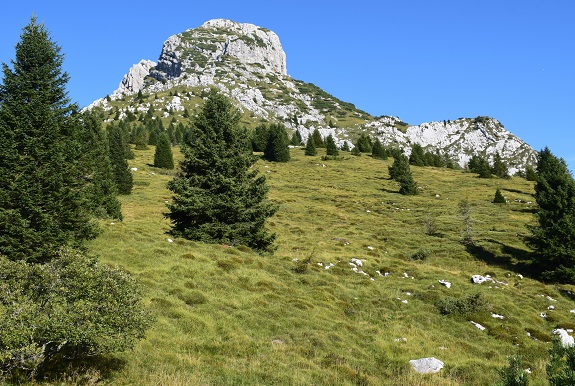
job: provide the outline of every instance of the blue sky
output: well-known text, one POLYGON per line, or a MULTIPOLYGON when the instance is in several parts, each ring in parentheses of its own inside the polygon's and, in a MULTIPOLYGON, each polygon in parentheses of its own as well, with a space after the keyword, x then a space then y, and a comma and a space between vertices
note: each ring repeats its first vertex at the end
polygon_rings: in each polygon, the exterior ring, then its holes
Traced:
POLYGON ((0 61, 6 63, 11 60, 22 29, 34 13, 43 22, 65 54, 64 68, 71 76, 68 88, 71 98, 83 106, 114 91, 129 68, 142 59, 157 60, 164 42, 169 36, 200 25, 213 18, 224 18, 265 27, 277 33, 287 56, 287 70, 292 77, 315 84, 333 95, 374 115, 394 115, 411 124, 484 115, 499 119, 507 129, 538 150, 548 145, 554 154, 564 158, 573 170, 575 163, 575 87, 575 0, 530 1, 504 0, 463 1, 459 0, 329 1, 180 1, 111 1, 85 2, 20 0, 3 4, 0 19, 0 61))

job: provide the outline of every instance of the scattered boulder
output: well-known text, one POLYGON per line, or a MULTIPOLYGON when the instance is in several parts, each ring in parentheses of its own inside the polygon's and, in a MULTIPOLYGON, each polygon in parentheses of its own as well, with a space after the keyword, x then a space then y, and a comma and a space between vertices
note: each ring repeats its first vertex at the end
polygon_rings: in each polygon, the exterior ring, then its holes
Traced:
POLYGON ((439 372, 443 368, 444 364, 443 362, 433 357, 423 358, 409 361, 415 371, 422 374, 435 373, 439 372))
POLYGON ((484 331, 486 328, 480 324, 473 321, 470 321, 470 323, 474 325, 476 327, 482 331, 484 331))
POLYGON ((444 285, 446 288, 450 288, 451 286, 451 282, 450 282, 443 280, 438 280, 439 283, 444 285))
POLYGON ((568 333, 565 329, 555 329, 551 332, 555 335, 559 335, 562 345, 571 347, 575 345, 575 339, 570 335, 568 333))

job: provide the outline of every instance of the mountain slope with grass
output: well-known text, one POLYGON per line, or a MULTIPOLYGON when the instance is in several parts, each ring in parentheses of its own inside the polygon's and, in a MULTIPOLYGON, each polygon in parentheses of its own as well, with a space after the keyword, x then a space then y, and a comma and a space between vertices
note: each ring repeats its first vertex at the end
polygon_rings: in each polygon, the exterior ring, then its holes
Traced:
MULTIPOLYGON (((392 162, 344 153, 339 160, 322 161, 322 148, 316 157, 304 156, 304 149, 291 149, 290 163, 275 163, 259 160, 256 166, 270 184, 270 198, 279 204, 278 212, 268 221, 269 231, 277 233, 277 251, 272 255, 259 255, 248 248, 206 244, 168 237, 169 223, 163 216, 171 196, 165 185, 176 172, 153 168, 153 146, 148 150, 135 150, 133 194, 121 197, 124 222, 102 222, 105 232, 87 247, 103 261, 127 270, 146 286, 146 304, 157 321, 135 350, 94 364, 91 377, 116 385, 142 384, 199 385, 275 384, 358 385, 492 385, 499 379, 498 370, 507 365, 507 356, 522 355, 524 368, 530 368, 531 385, 546 385, 545 365, 553 328, 575 329, 573 286, 546 285, 530 277, 529 252, 523 241, 528 232, 526 225, 534 222, 533 183, 517 177, 506 180, 477 178, 474 174, 441 168, 411 167, 421 193, 416 196, 400 196, 397 183, 389 179, 387 168, 392 162), (446 365, 439 373, 423 375, 413 372, 409 360, 430 357, 439 359, 446 365), (497 187, 507 199, 507 204, 492 204, 497 187), (459 214, 462 199, 468 203, 469 224, 459 214), (481 275, 487 281, 474 285, 472 276, 481 275), (467 224, 471 243, 463 243, 467 224)), ((175 149, 174 157, 181 160, 182 155, 175 149)))
POLYGON ((291 131, 299 130, 304 140, 317 128, 325 139, 331 133, 339 146, 346 142, 352 146, 362 132, 380 139, 384 145, 399 148, 408 155, 413 144, 419 144, 427 151, 440 152, 464 168, 472 154, 479 154, 491 161, 497 152, 502 156, 512 174, 535 164, 535 153, 530 146, 504 128, 498 120, 488 117, 462 118, 440 122, 431 122, 412 126, 393 116, 375 117, 327 93, 313 84, 291 78, 287 72, 286 57, 278 37, 274 32, 251 24, 215 19, 171 37, 165 42, 157 63, 146 59, 133 66, 121 82, 120 87, 109 96, 94 102, 91 107, 100 107, 106 112, 108 119, 119 119, 130 113, 145 114, 151 107, 162 119, 181 121, 199 108, 209 87, 215 86, 235 102, 244 115, 243 124, 252 128, 263 122, 282 123, 291 131))

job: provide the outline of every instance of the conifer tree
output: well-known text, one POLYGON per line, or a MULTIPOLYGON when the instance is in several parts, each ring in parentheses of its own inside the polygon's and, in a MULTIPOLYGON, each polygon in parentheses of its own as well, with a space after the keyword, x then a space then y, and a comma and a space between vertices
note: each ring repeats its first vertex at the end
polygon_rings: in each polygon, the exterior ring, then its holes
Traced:
POLYGON ((477 173, 479 178, 491 178, 491 168, 487 160, 483 157, 479 155, 473 155, 468 163, 468 167, 471 172, 477 173))
POLYGON ((258 152, 264 152, 268 143, 269 135, 269 130, 268 126, 264 124, 261 124, 256 127, 252 133, 252 137, 251 142, 253 151, 258 152))
POLYGON ((537 181, 535 185, 535 198, 538 204, 537 219, 537 225, 530 227, 532 235, 528 240, 528 244, 535 250, 534 264, 541 269, 543 278, 554 281, 570 283, 575 283, 575 182, 563 159, 555 157, 547 147, 539 152, 537 167, 537 181))
POLYGON ((245 245, 258 251, 272 251, 275 235, 269 235, 265 228, 265 220, 274 214, 278 208, 266 199, 268 189, 265 177, 252 167, 258 158, 252 152, 247 132, 239 126, 240 114, 225 96, 212 89, 209 93, 202 109, 195 119, 189 136, 182 149, 184 157, 179 174, 167 186, 174 194, 172 201, 168 206, 169 212, 165 214, 172 224, 170 232, 173 236, 211 243, 224 243, 232 245, 245 245))
POLYGON ((15 59, 11 61, 12 68, 3 63, 3 82, 0 86, 0 253, 13 260, 23 260, 39 262, 51 259, 55 250, 65 245, 71 245, 95 237, 97 228, 90 220, 90 212, 84 192, 84 178, 79 167, 80 149, 78 120, 73 116, 78 110, 77 105, 71 102, 65 88, 69 78, 68 74, 62 71, 63 56, 58 45, 52 41, 46 29, 33 18, 24 29, 16 46, 15 59))
POLYGON ((305 151, 305 155, 308 156, 313 156, 317 155, 317 148, 316 150, 315 142, 312 136, 309 136, 306 144, 305 151))
POLYGON ((92 213, 97 217, 106 218, 122 219, 121 205, 117 197, 118 192, 114 179, 110 159, 109 144, 107 136, 101 125, 101 119, 94 111, 88 111, 81 114, 81 127, 80 140, 82 148, 81 152, 80 165, 83 171, 85 178, 85 184, 84 188, 87 195, 87 201, 92 213))
POLYGON ((335 157, 339 155, 339 150, 338 150, 333 137, 330 133, 326 140, 326 155, 335 157))
POLYGON ((373 144, 372 149, 372 157, 375 158, 384 160, 388 158, 388 155, 386 150, 378 138, 376 138, 373 144))
POLYGON ((286 129, 284 125, 278 124, 271 124, 268 131, 268 141, 266 146, 264 150, 264 158, 269 161, 278 162, 288 162, 290 158, 289 146, 289 142, 286 129))
POLYGON ((311 137, 313 138, 315 147, 318 148, 325 148, 325 144, 324 140, 319 131, 316 127, 313 132, 311 137))
POLYGON ((298 128, 293 134, 291 139, 290 144, 293 146, 301 146, 303 140, 300 132, 298 128))
POLYGON ((366 133, 362 133, 358 139, 358 140, 355 146, 357 147, 360 152, 365 153, 371 153, 372 151, 372 144, 371 140, 367 134, 366 133))
POLYGON ((399 155, 398 157, 395 157, 394 162, 388 169, 391 178, 395 180, 400 183, 400 188, 399 193, 405 195, 414 195, 418 194, 417 185, 413 179, 411 171, 409 166, 409 162, 407 157, 403 155, 399 155))
POLYGON ((531 181, 536 181, 537 179, 537 174, 533 168, 534 167, 528 166, 527 166, 525 170, 525 176, 526 180, 531 181))
POLYGON ((501 192, 499 188, 497 188, 494 196, 493 203, 501 203, 505 204, 506 203, 506 199, 505 198, 501 192))
POLYGON ((412 149, 409 159, 409 163, 412 165, 419 166, 427 166, 425 154, 422 147, 418 144, 413 144, 412 149))
POLYGON ((162 168, 170 170, 174 169, 174 164, 173 157, 170 140, 168 134, 164 132, 160 134, 158 138, 154 156, 154 167, 162 168))
POLYGON ((494 158, 493 165, 491 169, 491 173, 500 178, 510 178, 508 171, 508 167, 502 159, 499 153, 500 152, 496 152, 494 156, 494 158))
POLYGON ((112 168, 113 176, 114 181, 119 194, 124 195, 130 194, 133 186, 133 178, 129 168, 127 160, 128 156, 126 153, 128 145, 120 127, 116 125, 112 124, 107 127, 107 132, 109 147, 109 155, 112 168))
POLYGON ((350 150, 349 143, 346 141, 344 141, 344 142, 341 149, 343 151, 349 152, 350 150))

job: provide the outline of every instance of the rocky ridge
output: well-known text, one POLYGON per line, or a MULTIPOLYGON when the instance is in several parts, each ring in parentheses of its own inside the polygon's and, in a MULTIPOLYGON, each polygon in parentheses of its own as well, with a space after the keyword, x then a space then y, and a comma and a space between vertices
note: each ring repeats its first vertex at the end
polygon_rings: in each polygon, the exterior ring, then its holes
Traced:
MULTIPOLYGON (((354 139, 362 132, 367 131, 371 136, 379 138, 384 145, 399 147, 408 155, 413 144, 418 144, 428 151, 440 151, 463 167, 473 154, 482 154, 491 160, 497 151, 508 164, 510 174, 535 163, 536 153, 530 146, 508 131, 495 119, 486 117, 468 118, 439 122, 429 122, 414 126, 407 125, 397 117, 386 116, 374 117, 350 104, 335 98, 314 85, 291 78, 287 73, 286 56, 277 35, 272 31, 250 24, 215 18, 197 28, 169 37, 164 44, 157 63, 145 59, 133 66, 110 97, 97 100, 91 106, 99 106, 108 111, 112 110, 115 101, 143 92, 151 94, 184 87, 189 91, 187 96, 177 96, 163 97, 160 101, 127 107, 131 112, 146 112, 150 107, 179 112, 192 102, 192 95, 199 95, 209 87, 215 86, 232 99, 240 110, 249 115, 254 124, 265 121, 282 123, 292 130, 299 130, 305 140, 316 128, 325 136, 332 134, 340 146, 346 141, 352 148, 354 139)), ((191 108, 199 107, 196 102, 191 108)))

